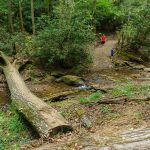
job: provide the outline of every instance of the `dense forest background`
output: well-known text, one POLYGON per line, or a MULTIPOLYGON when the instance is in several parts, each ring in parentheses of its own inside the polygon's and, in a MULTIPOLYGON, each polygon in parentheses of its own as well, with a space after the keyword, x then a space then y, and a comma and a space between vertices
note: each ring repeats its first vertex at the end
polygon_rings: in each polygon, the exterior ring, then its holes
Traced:
POLYGON ((93 43, 98 32, 109 33, 113 33, 117 32, 118 38, 118 50, 125 53, 129 52, 136 53, 140 49, 146 49, 146 52, 150 47, 150 1, 148 0, 78 0, 35 0, 0 0, 0 49, 10 55, 20 55, 26 57, 33 57, 43 61, 46 64, 61 64, 61 66, 70 67, 86 62, 86 63, 91 61, 88 49, 89 45, 93 43))

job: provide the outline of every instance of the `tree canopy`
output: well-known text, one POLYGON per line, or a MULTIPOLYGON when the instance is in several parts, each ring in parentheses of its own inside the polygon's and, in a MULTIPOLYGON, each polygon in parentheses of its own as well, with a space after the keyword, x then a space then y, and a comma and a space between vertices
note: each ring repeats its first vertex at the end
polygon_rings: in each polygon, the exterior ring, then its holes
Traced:
POLYGON ((86 62, 89 62, 89 46, 94 40, 96 32, 119 32, 119 49, 126 51, 135 51, 143 47, 149 50, 150 24, 150 5, 149 0, 125 0, 127 1, 119 0, 65 0, 67 1, 59 0, 38 0, 34 1, 22 0, 0 0, 0 21, 1 25, 0 30, 0 49, 2 49, 10 54, 18 54, 16 53, 25 54, 34 57, 40 58, 44 58, 46 63, 54 64, 59 63, 67 66, 71 66, 86 62))

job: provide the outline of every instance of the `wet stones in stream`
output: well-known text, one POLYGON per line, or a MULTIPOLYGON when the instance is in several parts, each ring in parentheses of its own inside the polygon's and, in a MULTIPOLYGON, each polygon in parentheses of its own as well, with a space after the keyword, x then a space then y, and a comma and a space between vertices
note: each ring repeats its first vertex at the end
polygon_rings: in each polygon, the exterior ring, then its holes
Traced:
POLYGON ((56 82, 63 82, 68 85, 76 86, 80 86, 85 85, 85 84, 82 78, 77 76, 71 75, 67 75, 63 76, 59 78, 56 79, 56 82))

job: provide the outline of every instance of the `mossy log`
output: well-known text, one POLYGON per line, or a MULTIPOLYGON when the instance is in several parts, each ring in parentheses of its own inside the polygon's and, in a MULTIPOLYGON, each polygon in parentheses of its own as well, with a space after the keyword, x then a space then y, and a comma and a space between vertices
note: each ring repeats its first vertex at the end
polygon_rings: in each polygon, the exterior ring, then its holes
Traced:
POLYGON ((34 95, 28 88, 20 75, 18 70, 16 69, 14 65, 10 63, 7 57, 1 52, 0 53, 0 67, 2 68, 6 78, 9 88, 11 95, 11 99, 13 104, 22 115, 28 120, 30 124, 34 127, 41 137, 48 137, 57 133, 60 131, 64 131, 72 129, 70 125, 68 123, 56 110, 49 106, 39 98, 34 95))

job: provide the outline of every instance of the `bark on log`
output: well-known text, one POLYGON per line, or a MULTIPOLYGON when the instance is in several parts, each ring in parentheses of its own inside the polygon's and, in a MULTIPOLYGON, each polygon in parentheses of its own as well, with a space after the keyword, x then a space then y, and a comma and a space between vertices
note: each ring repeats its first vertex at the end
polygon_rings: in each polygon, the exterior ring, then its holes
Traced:
POLYGON ((60 131, 63 132, 61 131, 71 130, 72 128, 68 123, 56 110, 49 106, 39 98, 37 97, 32 93, 30 91, 24 82, 19 73, 17 69, 10 63, 5 55, 1 52, 0 53, 0 67, 2 68, 6 78, 9 88, 11 95, 12 102, 20 113, 22 113, 25 118, 30 122, 33 127, 34 127, 41 137, 48 137, 57 133, 60 131))

